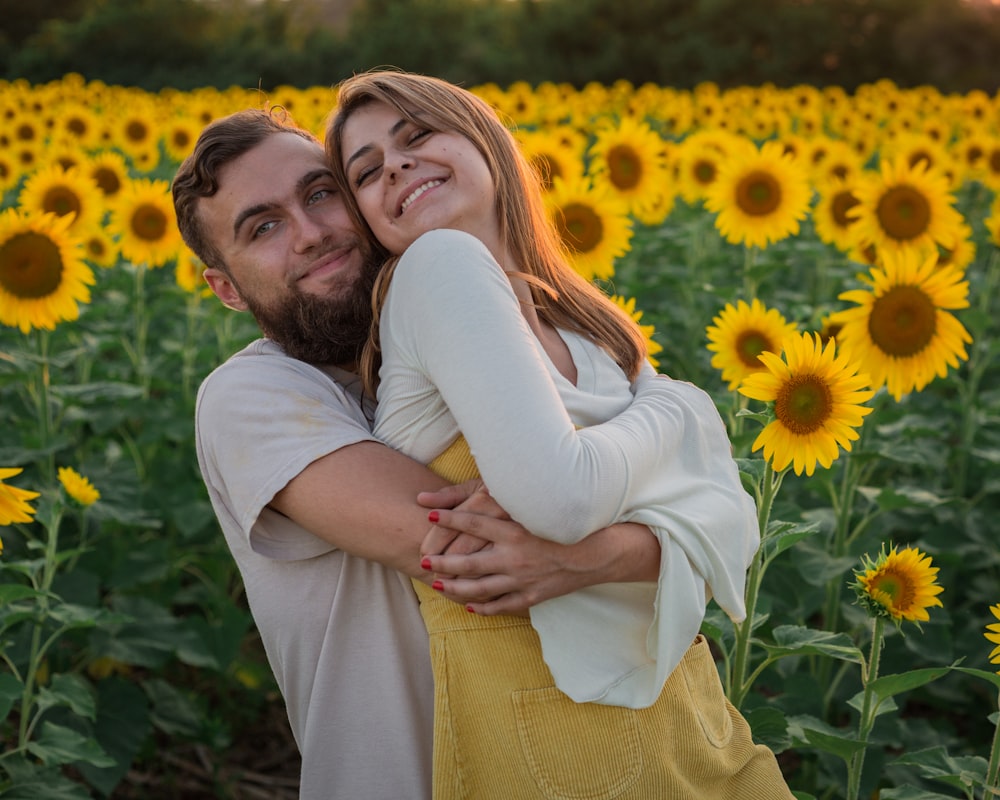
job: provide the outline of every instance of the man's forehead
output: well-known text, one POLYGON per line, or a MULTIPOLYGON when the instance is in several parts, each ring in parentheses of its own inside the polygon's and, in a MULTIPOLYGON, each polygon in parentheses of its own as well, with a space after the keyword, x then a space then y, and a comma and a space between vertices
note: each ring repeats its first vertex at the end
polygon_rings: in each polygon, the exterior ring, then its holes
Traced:
POLYGON ((219 175, 220 188, 225 189, 228 183, 248 183, 266 189, 272 184, 275 176, 284 175, 292 182, 297 181, 300 175, 328 165, 323 149, 318 143, 292 133, 277 133, 269 137, 222 168, 219 175))

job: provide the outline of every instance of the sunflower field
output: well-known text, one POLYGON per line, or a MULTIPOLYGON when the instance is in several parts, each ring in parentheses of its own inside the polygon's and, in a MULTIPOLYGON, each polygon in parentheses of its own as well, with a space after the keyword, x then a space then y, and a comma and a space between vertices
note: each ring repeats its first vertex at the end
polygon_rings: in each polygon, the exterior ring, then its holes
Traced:
MULTIPOLYGON (((704 623, 728 695, 777 757, 797 798, 994 798, 1000 790, 1000 235, 1000 96, 900 87, 885 79, 848 92, 831 87, 601 85, 480 85, 473 89, 507 117, 545 184, 549 207, 579 270, 611 294, 642 326, 659 370, 709 390, 727 424, 746 488, 757 500, 762 543, 748 576, 746 621, 734 622, 712 605, 704 623)), ((223 308, 208 292, 176 229, 168 183, 205 123, 231 111, 270 104, 319 135, 336 96, 330 89, 143 91, 69 76, 45 85, 0 84, 0 798, 294 797, 295 752, 259 729, 283 709, 197 469, 192 424, 195 393, 203 376, 258 333, 251 319, 223 308), (254 735, 255 761, 231 768, 226 757, 254 735)))

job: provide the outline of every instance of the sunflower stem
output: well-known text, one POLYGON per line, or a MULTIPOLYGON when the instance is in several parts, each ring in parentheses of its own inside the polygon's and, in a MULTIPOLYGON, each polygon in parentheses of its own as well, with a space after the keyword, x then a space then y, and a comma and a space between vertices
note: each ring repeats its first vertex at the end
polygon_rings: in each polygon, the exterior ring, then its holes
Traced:
POLYGON ((884 640, 884 618, 876 617, 873 622, 871 649, 866 670, 863 674, 863 700, 858 725, 858 741, 861 745, 848 761, 848 779, 847 800, 857 800, 859 796, 861 777, 868 744, 868 737, 873 726, 877 707, 874 703, 873 691, 872 687, 878 676, 880 656, 884 640))
POLYGON ((144 399, 148 398, 150 387, 150 372, 146 359, 146 355, 149 321, 146 311, 145 274, 147 268, 145 264, 135 264, 134 268, 135 278, 135 299, 133 312, 134 328, 134 342, 133 363, 137 375, 144 399))
POLYGON ((757 286, 756 281, 752 274, 756 262, 759 249, 755 246, 744 247, 743 284, 743 288, 745 299, 749 302, 756 298, 757 286))
MULTIPOLYGON (((995 727, 989 762, 987 770, 983 796, 984 800, 995 796, 1000 793, 1000 719, 998 719, 995 727)), ((998 709, 1000 709, 1000 697, 998 697, 998 709)))
POLYGON ((35 394, 40 437, 40 450, 46 454, 44 462, 46 472, 45 476, 50 482, 55 480, 55 460, 54 453, 49 452, 49 448, 53 425, 50 392, 51 379, 49 359, 49 333, 44 330, 38 330, 37 337, 39 360, 37 379, 37 389, 35 394))
POLYGON ((758 523, 761 539, 761 543, 755 554, 748 573, 745 598, 746 616, 743 621, 735 624, 734 654, 732 660, 732 672, 728 688, 729 700, 736 708, 740 708, 753 682, 754 676, 747 677, 750 659, 750 646, 760 588, 766 567, 765 558, 765 545, 770 515, 774 500, 786 471, 775 473, 769 461, 765 463, 765 470, 757 489, 758 523))

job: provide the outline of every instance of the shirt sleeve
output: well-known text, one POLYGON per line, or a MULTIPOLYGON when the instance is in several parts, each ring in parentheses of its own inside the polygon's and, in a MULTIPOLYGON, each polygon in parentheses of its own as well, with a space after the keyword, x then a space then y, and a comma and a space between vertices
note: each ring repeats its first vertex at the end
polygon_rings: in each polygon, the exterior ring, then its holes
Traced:
POLYGON ((374 441, 361 409, 334 380, 319 369, 280 354, 242 352, 214 371, 200 386, 196 410, 196 435, 200 467, 221 524, 236 527, 257 553, 281 560, 309 558, 336 548, 310 533, 266 506, 275 495, 313 461, 340 448, 361 441, 374 441))
MULTIPOLYGON (((397 265, 380 323, 384 350, 391 349, 432 383, 467 441, 487 487, 512 517, 537 535, 559 541, 575 541, 619 518, 626 507, 629 495, 656 473, 672 443, 680 437, 683 419, 676 413, 665 377, 642 382, 630 407, 610 421, 577 431, 562 403, 543 349, 525 321, 506 275, 482 243, 463 232, 440 230, 425 234, 405 252, 397 265)), ((405 420, 381 420, 405 433, 393 444, 408 453, 405 420)), ((406 402, 395 404, 394 416, 413 415, 406 402)))

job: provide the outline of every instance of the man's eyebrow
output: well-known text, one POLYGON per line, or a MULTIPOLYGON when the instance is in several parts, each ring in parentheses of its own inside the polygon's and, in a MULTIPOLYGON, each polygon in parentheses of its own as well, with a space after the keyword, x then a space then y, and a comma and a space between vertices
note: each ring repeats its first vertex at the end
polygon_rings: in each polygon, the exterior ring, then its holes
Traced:
MULTIPOLYGON (((371 145, 364 145, 348 158, 345 164, 344 172, 348 172, 352 163, 365 155, 373 149, 371 145)), ((396 123, 392 125, 389 131, 390 136, 394 136, 397 132, 409 122, 404 118, 400 118, 396 123)))
MULTIPOLYGON (((243 209, 236 217, 233 225, 234 239, 238 238, 241 227, 249 219, 256 215, 276 208, 277 204, 273 202, 264 202, 243 209)), ((327 168, 318 168, 303 175, 296 184, 296 191, 301 192, 316 180, 333 177, 331 170, 327 168)))

